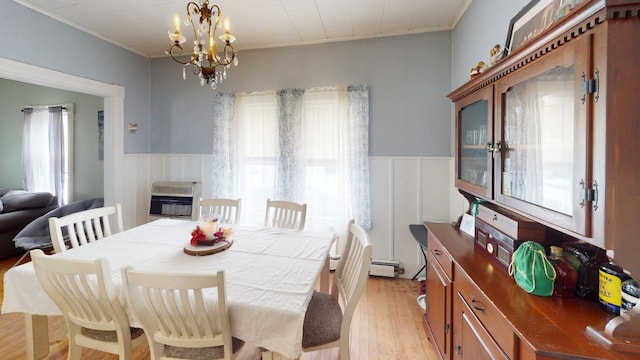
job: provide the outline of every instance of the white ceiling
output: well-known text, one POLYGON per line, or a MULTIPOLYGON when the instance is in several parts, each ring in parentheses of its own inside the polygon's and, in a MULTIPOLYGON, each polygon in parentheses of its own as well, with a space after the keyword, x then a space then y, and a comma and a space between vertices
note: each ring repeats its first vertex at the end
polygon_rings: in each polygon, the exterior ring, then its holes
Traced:
MULTIPOLYGON (((235 46, 237 50, 321 43, 435 31, 452 29, 460 18, 472 0, 210 0, 210 4, 218 4, 224 17, 229 17, 231 22, 231 32, 237 39, 235 46)), ((173 28, 173 14, 178 13, 184 21, 187 0, 13 0, 21 4, 146 57, 162 57, 170 42, 166 33, 173 28)), ((191 30, 182 25, 182 30, 189 44, 193 39, 191 30)))

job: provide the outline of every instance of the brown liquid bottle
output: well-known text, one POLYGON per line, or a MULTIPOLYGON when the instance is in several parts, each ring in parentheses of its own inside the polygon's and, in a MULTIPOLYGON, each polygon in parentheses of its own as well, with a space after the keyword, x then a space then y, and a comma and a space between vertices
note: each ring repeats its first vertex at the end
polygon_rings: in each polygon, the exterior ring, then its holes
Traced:
POLYGON ((562 258, 563 250, 561 247, 555 246, 551 246, 549 259, 553 266, 556 272, 556 278, 554 282, 554 288, 553 295, 555 296, 568 298, 570 297, 574 297, 574 293, 578 278, 577 270, 562 258))

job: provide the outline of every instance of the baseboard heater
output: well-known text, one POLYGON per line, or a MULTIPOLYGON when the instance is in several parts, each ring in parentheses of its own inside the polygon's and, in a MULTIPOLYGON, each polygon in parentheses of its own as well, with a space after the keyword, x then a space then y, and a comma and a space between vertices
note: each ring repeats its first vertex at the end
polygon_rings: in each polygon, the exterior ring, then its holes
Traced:
POLYGON ((400 267, 399 261, 384 260, 380 260, 372 259, 369 275, 385 277, 390 277, 395 278, 404 273, 404 269, 400 267))

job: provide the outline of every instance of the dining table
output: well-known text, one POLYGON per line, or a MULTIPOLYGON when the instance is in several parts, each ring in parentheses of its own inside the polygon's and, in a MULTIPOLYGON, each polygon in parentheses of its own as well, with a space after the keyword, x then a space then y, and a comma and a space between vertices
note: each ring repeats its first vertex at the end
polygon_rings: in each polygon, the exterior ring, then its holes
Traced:
MULTIPOLYGON (((196 256, 185 250, 190 242, 192 230, 199 224, 195 221, 163 218, 51 256, 72 259, 107 259, 110 266, 112 282, 123 303, 132 326, 141 326, 127 304, 122 286, 121 268, 130 266, 139 271, 189 273, 214 273, 220 269, 225 271, 227 301, 232 335, 250 344, 268 349, 289 358, 298 358, 302 351, 302 331, 306 309, 313 293, 319 284, 320 291, 329 291, 329 252, 337 236, 335 233, 260 227, 241 225, 229 225, 232 233, 226 240, 233 243, 226 250, 208 255, 196 256)), ((37 279, 32 263, 28 262, 12 268, 5 273, 2 313, 24 313, 27 344, 27 358, 40 359, 48 354, 48 316, 62 315, 59 309, 47 295, 37 279)))

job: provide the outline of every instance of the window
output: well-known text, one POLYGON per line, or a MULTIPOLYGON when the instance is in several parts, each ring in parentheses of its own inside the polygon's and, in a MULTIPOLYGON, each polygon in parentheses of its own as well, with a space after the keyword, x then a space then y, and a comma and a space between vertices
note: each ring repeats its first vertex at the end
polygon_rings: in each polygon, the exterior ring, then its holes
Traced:
POLYGON ((73 106, 69 104, 62 106, 50 106, 28 107, 24 108, 22 163, 22 179, 24 188, 29 191, 42 192, 49 192, 57 196, 59 205, 67 204, 70 200, 72 185, 72 173, 73 155, 72 140, 73 106))
POLYGON ((217 113, 214 117, 214 166, 217 178, 232 179, 214 185, 214 197, 239 197, 243 200, 242 223, 263 224, 266 198, 294 201, 308 204, 306 229, 326 230, 330 228, 339 233, 345 232, 349 220, 354 219, 366 228, 370 228, 368 161, 368 89, 361 85, 352 89, 366 92, 361 98, 365 104, 352 109, 350 88, 292 89, 255 93, 221 94, 217 96, 217 113), (364 161, 353 162, 358 156, 364 157, 364 161), (362 113, 362 121, 354 120, 362 113), (359 207, 367 210, 363 212, 358 212, 359 207))
POLYGON ((256 224, 260 224, 263 220, 267 198, 275 198, 275 179, 277 148, 277 101, 275 92, 268 94, 259 94, 239 95, 236 102, 237 148, 236 160, 237 164, 236 168, 238 172, 236 176, 238 196, 243 199, 243 218, 256 224))

